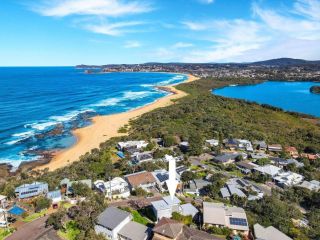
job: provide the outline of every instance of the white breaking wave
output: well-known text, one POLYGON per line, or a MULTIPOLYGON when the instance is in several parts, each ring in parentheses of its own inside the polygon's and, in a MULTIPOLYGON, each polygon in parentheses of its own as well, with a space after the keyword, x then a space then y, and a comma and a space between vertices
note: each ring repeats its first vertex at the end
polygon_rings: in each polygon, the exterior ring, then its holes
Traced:
POLYGON ((48 121, 50 122, 34 123, 25 125, 28 127, 26 128, 31 128, 37 130, 42 131, 49 127, 51 127, 57 124, 57 122, 55 121, 48 121))
POLYGON ((1 158, 0 160, 0 164, 3 163, 9 164, 13 166, 13 171, 18 168, 21 163, 25 161, 32 161, 39 160, 40 158, 40 156, 29 157, 21 156, 10 156, 6 158, 1 158))
POLYGON ((28 137, 33 135, 34 133, 34 131, 25 131, 27 132, 18 133, 11 135, 14 137, 28 137))
POLYGON ((25 131, 27 132, 17 133, 12 135, 13 138, 14 139, 5 143, 7 145, 13 145, 30 137, 34 135, 34 131, 25 131))
POLYGON ((108 98, 110 99, 106 99, 101 101, 96 104, 93 104, 90 106, 99 107, 114 106, 121 102, 121 98, 108 98))
POLYGON ((142 84, 139 86, 144 87, 148 88, 146 87, 152 87, 156 85, 154 84, 142 84))
POLYGON ((27 124, 24 125, 25 128, 31 128, 38 131, 42 131, 54 126, 60 123, 62 123, 70 121, 74 119, 80 114, 87 112, 94 112, 94 110, 90 109, 82 109, 84 110, 79 110, 70 112, 64 115, 58 116, 51 116, 48 121, 40 121, 35 123, 27 124))
POLYGON ((170 85, 172 83, 178 80, 181 80, 185 78, 185 76, 183 75, 177 75, 167 80, 162 81, 154 84, 142 84, 139 86, 143 87, 147 87, 162 86, 170 85))
POLYGON ((130 100, 139 99, 149 96, 153 94, 153 92, 149 91, 142 91, 136 92, 132 91, 128 91, 123 93, 123 100, 130 100))
POLYGON ((92 109, 82 109, 84 110, 79 110, 73 111, 61 116, 53 116, 48 119, 55 120, 56 122, 56 124, 66 122, 71 120, 75 118, 80 114, 88 112, 94 112, 94 110, 92 109))

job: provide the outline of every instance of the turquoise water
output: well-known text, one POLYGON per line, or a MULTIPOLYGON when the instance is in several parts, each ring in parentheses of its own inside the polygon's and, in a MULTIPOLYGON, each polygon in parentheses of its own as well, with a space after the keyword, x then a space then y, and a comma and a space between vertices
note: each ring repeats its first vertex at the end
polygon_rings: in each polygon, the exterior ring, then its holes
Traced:
POLYGON ((260 104, 266 104, 281 108, 284 110, 298 112, 315 116, 320 117, 320 95, 316 94, 310 93, 310 87, 316 85, 320 85, 320 83, 310 82, 290 82, 274 81, 270 81, 255 85, 239 86, 229 86, 224 88, 213 90, 214 94, 221 96, 239 99, 256 102, 260 104))
POLYGON ((16 68, 0 68, 0 163, 10 163, 15 166, 19 165, 22 161, 38 160, 43 152, 69 147, 76 142, 70 130, 90 124, 90 117, 97 115, 103 115, 124 112, 150 103, 168 94, 153 87, 178 83, 187 79, 187 75, 166 73, 129 73, 85 74, 83 70, 70 67, 22 67, 16 68))

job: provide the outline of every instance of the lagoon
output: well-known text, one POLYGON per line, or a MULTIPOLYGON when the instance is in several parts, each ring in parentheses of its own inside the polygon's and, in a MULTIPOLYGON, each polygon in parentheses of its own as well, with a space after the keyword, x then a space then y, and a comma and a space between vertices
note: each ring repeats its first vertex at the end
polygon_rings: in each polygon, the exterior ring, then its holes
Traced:
POLYGON ((266 104, 281 108, 284 110, 308 114, 320 117, 320 95, 316 94, 310 93, 310 86, 320 86, 320 83, 310 82, 295 82, 273 81, 268 81, 260 84, 253 85, 237 86, 230 86, 219 89, 213 90, 213 94, 225 97, 240 99, 248 101, 256 102, 260 104, 266 104))

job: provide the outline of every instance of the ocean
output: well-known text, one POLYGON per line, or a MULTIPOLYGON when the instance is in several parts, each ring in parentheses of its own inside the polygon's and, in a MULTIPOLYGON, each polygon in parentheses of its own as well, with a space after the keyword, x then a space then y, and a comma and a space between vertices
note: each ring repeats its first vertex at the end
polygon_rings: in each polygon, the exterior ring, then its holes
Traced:
POLYGON ((310 93, 310 87, 316 85, 320 86, 320 83, 312 82, 293 82, 273 81, 269 81, 260 84, 243 86, 230 86, 223 88, 214 90, 213 93, 221 96, 240 99, 255 102, 262 104, 266 104, 281 108, 284 110, 298 112, 315 116, 320 117, 320 95, 316 94, 310 93))
POLYGON ((187 79, 187 75, 168 73, 102 73, 85 74, 83 69, 77 69, 73 67, 2 67, 0 73, 0 163, 9 163, 16 167, 23 161, 30 161, 39 159, 43 152, 61 149, 72 146, 76 140, 71 133, 72 129, 83 127, 90 124, 90 117, 97 115, 106 115, 128 111, 153 102, 169 93, 156 89, 155 86, 162 86, 179 83, 187 79))

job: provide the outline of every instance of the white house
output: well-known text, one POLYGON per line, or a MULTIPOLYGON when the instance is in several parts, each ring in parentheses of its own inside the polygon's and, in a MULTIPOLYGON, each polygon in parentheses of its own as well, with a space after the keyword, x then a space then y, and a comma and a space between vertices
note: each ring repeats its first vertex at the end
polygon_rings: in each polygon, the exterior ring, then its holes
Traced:
POLYGON ((157 220, 159 220, 164 217, 167 218, 171 218, 173 212, 177 212, 185 216, 190 215, 193 217, 198 213, 198 211, 194 206, 190 204, 186 204, 180 205, 180 200, 176 197, 174 196, 172 200, 170 196, 165 196, 162 200, 151 202, 151 204, 152 208, 157 220))
POLYGON ((6 208, 8 204, 7 203, 7 196, 1 195, 0 196, 0 208, 6 209, 4 208, 6 208))
POLYGON ((56 191, 51 191, 47 193, 47 198, 52 200, 52 204, 56 204, 62 201, 62 197, 61 192, 60 190, 54 190, 56 191))
POLYGON ((0 228, 4 228, 8 226, 7 217, 7 213, 5 209, 0 208, 0 228))
POLYGON ((153 172, 152 173, 152 174, 156 180, 157 182, 157 186, 160 191, 163 192, 167 189, 166 184, 166 182, 169 178, 169 174, 167 170, 165 169, 158 169, 153 172))
POLYGON ((319 191, 320 189, 320 182, 315 180, 311 180, 313 181, 308 182, 310 181, 304 181, 298 186, 309 189, 311 191, 319 191))
POLYGON ((274 180, 279 186, 284 187, 288 187, 300 184, 303 180, 305 178, 301 175, 293 172, 287 171, 289 172, 284 172, 278 173, 278 175, 272 178, 274 179, 274 180))
POLYGON ((262 174, 267 175, 271 177, 277 176, 276 175, 280 172, 281 172, 282 169, 273 165, 263 165, 265 166, 261 166, 254 168, 254 171, 260 172, 262 174))
POLYGON ((207 144, 212 147, 217 146, 219 145, 219 141, 215 139, 209 139, 205 141, 206 143, 207 144))
POLYGON ((236 139, 236 140, 238 143, 238 149, 245 150, 251 152, 253 152, 253 148, 252 144, 249 140, 243 139, 236 139))
POLYGON ((15 194, 18 199, 22 199, 29 198, 41 195, 42 194, 46 194, 48 191, 48 184, 43 182, 34 182, 30 184, 25 184, 20 186, 15 189, 15 194))
POLYGON ((133 164, 139 164, 144 162, 153 161, 153 157, 152 152, 148 152, 150 151, 146 152, 136 152, 131 155, 131 160, 133 164))
POLYGON ((116 177, 111 180, 106 182, 101 180, 98 180, 94 182, 94 187, 106 195, 105 196, 105 197, 110 198, 127 198, 130 196, 130 192, 128 183, 123 179, 119 177, 116 177))
POLYGON ((268 150, 271 152, 281 152, 282 150, 282 146, 279 144, 270 144, 272 145, 268 145, 268 150))
POLYGON ((248 235, 249 229, 247 218, 244 209, 237 207, 229 207, 221 203, 203 202, 203 222, 206 226, 211 225, 215 226, 228 227, 236 232, 240 231, 248 235))
POLYGON ((144 140, 140 141, 130 141, 122 142, 118 142, 118 145, 117 146, 119 150, 125 150, 127 148, 132 148, 141 149, 147 146, 149 144, 145 141, 144 140))
POLYGON ((142 224, 134 223, 131 220, 133 219, 132 215, 128 212, 119 209, 114 207, 108 207, 99 215, 96 221, 96 224, 94 228, 96 233, 104 235, 107 239, 114 240, 124 239, 129 240, 145 240, 148 238, 149 234, 148 228, 142 224))

